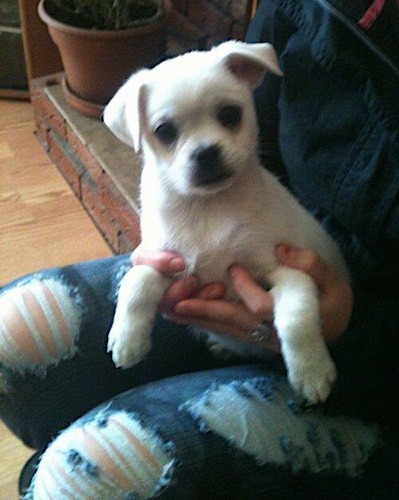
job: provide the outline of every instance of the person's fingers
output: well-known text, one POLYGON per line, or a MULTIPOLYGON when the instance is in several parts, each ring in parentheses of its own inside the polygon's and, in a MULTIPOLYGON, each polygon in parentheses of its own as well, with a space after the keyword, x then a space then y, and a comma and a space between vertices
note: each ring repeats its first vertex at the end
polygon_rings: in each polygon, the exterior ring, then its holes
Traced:
POLYGON ((163 313, 169 314, 179 302, 183 301, 190 298, 198 292, 200 288, 200 282, 199 278, 195 275, 191 275, 184 279, 177 280, 171 284, 171 285, 166 291, 162 299, 160 306, 160 311, 163 313))
POLYGON ((210 332, 222 335, 227 335, 232 337, 239 341, 243 341, 243 330, 237 327, 231 325, 227 327, 227 332, 226 329, 226 324, 213 320, 202 319, 198 317, 194 317, 181 315, 177 315, 171 314, 167 318, 179 324, 189 325, 202 328, 210 332))
MULTIPOLYGON (((260 340, 251 333, 259 328, 259 323, 256 317, 252 315, 248 318, 248 322, 243 326, 243 320, 240 325, 230 319, 227 321, 217 320, 212 316, 195 314, 194 316, 178 314, 172 313, 166 317, 175 323, 199 327, 217 334, 230 337, 241 343, 254 345, 261 351, 269 351, 280 352, 280 344, 276 332, 270 324, 270 333, 260 340)), ((188 313, 189 308, 186 309, 188 313)))
POLYGON ((213 300, 222 299, 226 291, 226 286, 222 283, 215 282, 210 284, 206 285, 202 288, 196 293, 196 298, 199 298, 207 300, 213 300))
POLYGON ((350 321, 352 315, 353 305, 353 291, 350 283, 346 276, 336 271, 330 266, 312 250, 292 247, 284 245, 281 245, 275 248, 275 254, 277 259, 280 264, 297 269, 306 273, 315 281, 320 293, 320 307, 323 326, 323 337, 328 342, 335 340, 345 331, 350 321))
POLYGON ((226 325, 232 324, 237 329, 248 331, 255 330, 260 321, 242 303, 223 300, 207 300, 194 298, 182 301, 177 304, 173 311, 176 315, 187 316, 209 322, 215 322, 226 325))
POLYGON ((163 274, 173 274, 184 271, 186 268, 186 264, 183 258, 178 254, 171 252, 162 251, 162 252, 148 250, 139 245, 133 252, 131 256, 131 261, 133 265, 147 265, 153 267, 163 274))
POLYGON ((272 296, 257 283, 249 274, 244 267, 238 265, 230 266, 229 273, 232 285, 237 294, 247 307, 260 321, 273 321, 273 301, 272 296))
POLYGON ((336 274, 326 262, 318 256, 318 254, 312 250, 293 247, 285 245, 278 245, 275 250, 275 254, 277 259, 280 264, 300 270, 311 276, 314 281, 319 288, 324 288, 326 284, 336 279, 336 274))

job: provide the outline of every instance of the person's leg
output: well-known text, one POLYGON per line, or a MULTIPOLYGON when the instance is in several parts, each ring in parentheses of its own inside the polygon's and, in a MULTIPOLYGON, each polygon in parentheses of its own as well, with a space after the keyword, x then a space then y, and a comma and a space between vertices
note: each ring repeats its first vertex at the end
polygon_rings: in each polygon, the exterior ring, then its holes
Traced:
POLYGON ((29 446, 41 448, 61 429, 68 425, 85 412, 116 394, 135 386, 160 378, 199 369, 222 365, 220 361, 214 359, 204 344, 197 341, 182 327, 177 327, 159 318, 153 333, 153 347, 145 360, 129 370, 115 369, 107 349, 107 337, 113 317, 119 283, 124 273, 129 267, 129 257, 123 256, 43 271, 23 278, 3 288, 0 294, 0 416, 11 430, 29 446))
POLYGON ((178 499, 336 498, 342 493, 353 493, 355 499, 359 486, 358 478, 364 464, 377 445, 378 434, 375 428, 352 419, 324 417, 316 411, 304 410, 284 378, 271 375, 260 365, 233 367, 194 373, 153 382, 116 397, 91 412, 71 426, 54 440, 43 455, 27 499, 44 500, 55 498, 70 499, 142 499, 154 497, 178 499))

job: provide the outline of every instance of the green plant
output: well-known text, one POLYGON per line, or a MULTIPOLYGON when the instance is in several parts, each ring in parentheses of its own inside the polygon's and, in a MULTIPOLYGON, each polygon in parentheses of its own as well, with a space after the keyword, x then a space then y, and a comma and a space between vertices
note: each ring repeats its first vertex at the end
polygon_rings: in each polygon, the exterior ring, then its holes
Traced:
POLYGON ((119 30, 128 28, 137 24, 139 20, 152 18, 157 15, 159 1, 153 0, 46 0, 46 9, 50 15, 62 22, 84 28, 92 28, 100 30, 119 30))

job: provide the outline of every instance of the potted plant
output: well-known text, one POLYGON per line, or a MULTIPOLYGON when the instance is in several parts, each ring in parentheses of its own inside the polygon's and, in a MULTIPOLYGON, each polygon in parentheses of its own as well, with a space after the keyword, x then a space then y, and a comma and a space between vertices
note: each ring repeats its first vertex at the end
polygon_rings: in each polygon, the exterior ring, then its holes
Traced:
POLYGON ((133 71, 142 67, 154 65, 164 57, 166 52, 167 25, 168 17, 171 7, 170 0, 41 0, 38 9, 40 18, 47 24, 50 35, 59 49, 65 73, 62 83, 65 96, 71 106, 85 114, 94 117, 100 117, 104 107, 122 83, 133 71))

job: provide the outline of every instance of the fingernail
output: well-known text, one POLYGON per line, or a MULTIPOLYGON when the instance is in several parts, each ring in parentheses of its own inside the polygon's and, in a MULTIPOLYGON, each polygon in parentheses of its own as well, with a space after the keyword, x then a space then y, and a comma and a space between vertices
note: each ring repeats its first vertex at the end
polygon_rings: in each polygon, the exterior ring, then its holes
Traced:
POLYGON ((200 283, 198 276, 194 275, 190 275, 190 276, 186 278, 185 283, 186 281, 186 286, 189 290, 193 291, 195 290, 199 287, 200 283))
POLYGON ((221 298, 222 295, 223 297, 223 293, 221 290, 221 284, 215 283, 216 284, 211 284, 206 286, 198 295, 198 297, 206 300, 207 299, 216 299, 221 298))
POLYGON ((173 310, 172 310, 174 315, 178 315, 182 313, 183 312, 184 314, 184 306, 181 306, 180 303, 179 303, 174 306, 173 310))
POLYGON ((291 247, 287 245, 278 245, 275 249, 275 254, 277 258, 283 259, 289 257, 292 252, 292 247, 291 247))
POLYGON ((169 264, 171 272, 179 272, 185 270, 186 266, 184 259, 183 259, 179 257, 173 257, 169 262, 169 264))
POLYGON ((229 269, 229 273, 231 277, 234 277, 238 275, 236 274, 239 274, 241 269, 239 265, 233 264, 235 265, 230 266, 229 269))
POLYGON ((225 289, 225 287, 223 283, 216 283, 212 285, 209 290, 209 293, 211 297, 219 296, 224 293, 225 289))

